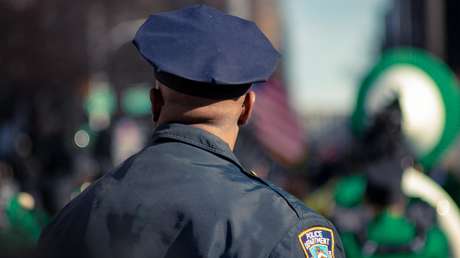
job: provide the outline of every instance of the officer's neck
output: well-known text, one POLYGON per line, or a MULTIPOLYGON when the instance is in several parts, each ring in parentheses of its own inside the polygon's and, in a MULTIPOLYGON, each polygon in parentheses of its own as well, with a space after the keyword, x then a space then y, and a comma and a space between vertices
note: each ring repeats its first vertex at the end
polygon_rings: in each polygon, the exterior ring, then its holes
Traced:
POLYGON ((222 140, 229 145, 230 148, 233 152, 237 137, 238 136, 239 128, 236 124, 233 126, 217 126, 204 123, 195 123, 193 124, 189 124, 192 126, 206 131, 216 136, 222 140))

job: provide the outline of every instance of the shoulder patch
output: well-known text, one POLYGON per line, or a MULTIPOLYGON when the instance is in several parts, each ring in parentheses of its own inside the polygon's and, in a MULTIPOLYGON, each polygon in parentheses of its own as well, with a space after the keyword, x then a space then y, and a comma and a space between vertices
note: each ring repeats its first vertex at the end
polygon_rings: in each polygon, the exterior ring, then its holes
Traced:
POLYGON ((334 258, 334 234, 332 229, 324 227, 313 227, 308 229, 301 232, 298 236, 300 243, 305 254, 307 258, 334 258))

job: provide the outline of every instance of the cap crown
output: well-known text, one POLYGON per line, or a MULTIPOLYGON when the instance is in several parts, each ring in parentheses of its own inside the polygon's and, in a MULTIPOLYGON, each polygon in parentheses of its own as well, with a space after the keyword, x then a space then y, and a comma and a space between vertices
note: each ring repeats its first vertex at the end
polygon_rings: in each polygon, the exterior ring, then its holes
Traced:
POLYGON ((238 85, 266 81, 273 72, 280 56, 265 36, 254 23, 237 17, 226 14, 216 9, 203 5, 196 5, 183 9, 151 15, 136 33, 134 43, 141 55, 154 66, 156 72, 165 72, 183 78, 194 81, 219 85, 238 85))

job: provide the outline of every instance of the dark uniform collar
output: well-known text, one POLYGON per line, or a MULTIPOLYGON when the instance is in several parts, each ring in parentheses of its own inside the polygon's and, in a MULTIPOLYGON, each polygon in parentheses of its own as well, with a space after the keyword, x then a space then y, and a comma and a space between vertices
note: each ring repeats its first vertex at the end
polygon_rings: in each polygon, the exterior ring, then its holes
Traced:
POLYGON ((152 140, 153 144, 161 139, 171 139, 177 141, 186 143, 192 145, 210 152, 222 158, 226 159, 230 161, 236 165, 242 170, 246 173, 253 175, 253 172, 243 167, 239 161, 230 148, 228 144, 218 137, 202 129, 198 128, 188 125, 177 123, 171 123, 169 124, 165 124, 158 126, 154 132, 152 140))

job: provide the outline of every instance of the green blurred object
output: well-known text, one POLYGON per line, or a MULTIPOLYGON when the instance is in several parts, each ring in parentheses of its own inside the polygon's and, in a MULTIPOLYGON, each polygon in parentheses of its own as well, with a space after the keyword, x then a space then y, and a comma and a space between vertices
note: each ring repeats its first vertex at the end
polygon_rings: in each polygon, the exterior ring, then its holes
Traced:
POLYGON ((414 239, 415 235, 415 226, 407 219, 403 216, 393 214, 388 211, 384 211, 368 225, 368 239, 378 244, 387 245, 403 245, 408 244, 414 239))
POLYGON ((90 114, 107 114, 112 115, 116 108, 116 99, 114 91, 107 85, 102 84, 91 88, 87 98, 84 104, 85 110, 90 114))
POLYGON ((124 92, 122 98, 122 108, 124 112, 130 115, 135 116, 140 116, 149 115, 151 112, 151 107, 149 95, 149 87, 145 85, 138 85, 140 86, 135 86, 127 88, 124 92))
POLYGON ((448 241, 446 237, 442 231, 438 228, 434 226, 428 233, 425 247, 424 248, 420 255, 424 255, 426 257, 449 257, 449 248, 448 241))
POLYGON ((34 199, 30 194, 24 193, 19 193, 9 200, 3 211, 9 223, 6 228, 0 228, 0 249, 3 251, 16 251, 26 249, 32 249, 38 240, 42 229, 49 221, 48 215, 43 211, 35 207, 34 199))
POLYGON ((366 184, 366 178, 362 175, 355 175, 347 177, 341 178, 337 183, 334 195, 336 203, 342 207, 349 208, 355 207, 360 204, 363 200, 365 192, 366 184))
MULTIPOLYGON (((378 252, 371 254, 366 254, 362 245, 358 240, 357 235, 351 232, 345 232, 341 233, 343 244, 348 258, 441 258, 450 257, 448 241, 443 233, 437 226, 433 226, 427 233, 425 239, 421 242, 422 246, 416 251, 396 251, 382 254, 378 252)), ((403 216, 392 214, 388 211, 384 211, 369 223, 367 233, 367 240, 377 246, 395 247, 404 246, 410 246, 415 241, 417 236, 416 231, 416 227, 408 219, 403 216)))
MULTIPOLYGON (((365 78, 359 90, 357 99, 355 109, 352 115, 352 128, 355 134, 361 135, 369 123, 371 119, 368 108, 370 104, 370 93, 379 89, 396 90, 399 95, 409 85, 413 85, 421 86, 420 83, 430 83, 429 87, 433 94, 428 96, 436 99, 438 95, 441 102, 439 107, 441 108, 443 113, 436 116, 438 118, 443 117, 443 123, 440 131, 434 141, 425 146, 427 137, 420 137, 420 132, 415 132, 413 127, 409 128, 414 145, 421 149, 414 149, 418 160, 427 171, 439 161, 443 154, 454 141, 460 129, 460 94, 454 73, 440 60, 422 50, 407 48, 389 50, 382 55, 381 59, 365 78), (394 82, 396 76, 398 76, 400 85, 388 85, 394 82), (412 77, 414 73, 418 74, 417 78, 412 77)), ((409 94, 401 96, 411 98, 405 103, 413 109, 409 111, 415 111, 418 105, 425 100, 413 94, 409 94)), ((380 98, 384 98, 391 92, 381 93, 380 98)), ((425 131, 435 127, 425 126, 425 131)), ((415 117, 413 121, 424 121, 415 117)), ((421 94, 422 91, 415 91, 416 94, 421 94)), ((422 94, 421 97, 428 97, 422 94)))
MULTIPOLYGON (((415 220, 409 218, 409 214, 404 213, 402 214, 392 212, 388 209, 384 209, 376 213, 378 214, 368 221, 361 222, 362 228, 355 232, 345 228, 339 229, 346 254, 348 258, 438 258, 451 257, 450 252, 449 243, 445 235, 434 221, 432 225, 423 226, 415 224, 415 220)), ((339 179, 335 185, 334 195, 337 206, 341 208, 339 212, 344 212, 344 210, 361 212, 363 210, 358 208, 364 205, 366 186, 367 185, 365 176, 357 174, 349 176, 339 179)), ((417 199, 408 198, 406 204, 406 212, 417 205, 424 201, 417 199)), ((337 216, 343 216, 343 213, 338 213, 337 216)))

